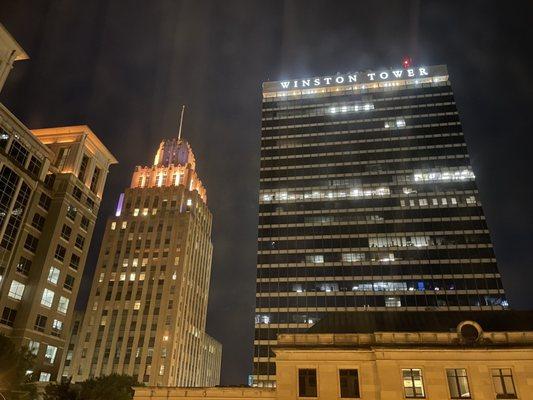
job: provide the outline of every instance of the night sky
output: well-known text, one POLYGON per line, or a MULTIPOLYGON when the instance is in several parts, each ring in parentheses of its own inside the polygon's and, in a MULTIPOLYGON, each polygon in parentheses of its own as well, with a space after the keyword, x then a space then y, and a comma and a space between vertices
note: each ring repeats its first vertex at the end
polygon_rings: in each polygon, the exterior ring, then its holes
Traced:
POLYGON ((255 279, 259 161, 261 85, 262 81, 325 75, 400 65, 403 56, 410 55, 416 65, 447 64, 488 223, 511 306, 518 309, 533 308, 533 213, 532 209, 533 61, 531 42, 533 35, 533 3, 529 1, 309 1, 130 1, 72 0, 40 1, 0 0, 0 20, 28 53, 31 60, 17 63, 0 97, 1 101, 30 128, 88 124, 120 162, 110 170, 77 307, 85 306, 106 218, 111 215, 120 192, 129 185, 134 165, 149 165, 162 138, 176 136, 179 105, 187 104, 183 136, 192 144, 200 176, 208 190, 208 204, 213 214, 214 255, 208 318, 208 332, 223 344, 222 384, 244 383, 251 370, 255 279))

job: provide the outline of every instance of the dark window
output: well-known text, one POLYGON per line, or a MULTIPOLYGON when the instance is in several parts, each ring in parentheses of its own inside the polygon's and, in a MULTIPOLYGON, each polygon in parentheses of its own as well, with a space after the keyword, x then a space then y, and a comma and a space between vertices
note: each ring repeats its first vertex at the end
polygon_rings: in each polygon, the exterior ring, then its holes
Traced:
POLYGON ((59 149, 58 155, 56 161, 56 165, 60 171, 61 170, 65 167, 70 151, 70 148, 66 147, 64 147, 59 149))
POLYGON ((87 196, 86 203, 86 204, 91 211, 93 210, 95 206, 95 202, 93 200, 88 197, 87 196))
POLYGON ((95 167, 91 181, 90 190, 94 193, 96 193, 97 188, 101 170, 97 167, 95 167))
POLYGON ((85 238, 78 234, 76 238, 75 245, 78 248, 82 250, 83 250, 85 238))
POLYGON ((14 171, 7 167, 3 165, 0 175, 0 227, 8 213, 9 209, 15 193, 19 179, 19 177, 14 171))
POLYGON ((450 392, 451 399, 458 399, 471 398, 466 370, 467 369, 446 369, 447 375, 448 384, 450 392))
POLYGON ((36 318, 34 329, 41 332, 44 332, 46 326, 47 318, 48 317, 38 314, 36 318))
POLYGON ((83 155, 79 170, 78 177, 82 182, 84 182, 88 164, 89 160, 88 156, 84 155, 83 155))
POLYGON ((9 150, 9 154, 13 159, 15 161, 21 165, 23 167, 25 163, 29 154, 28 150, 21 144, 18 141, 14 140, 9 150))
POLYGON ((89 226, 90 222, 88 218, 84 216, 83 215, 81 219, 81 223, 80 225, 83 230, 87 231, 89 226))
POLYGON ((502 369, 492 369, 492 378, 496 394, 496 399, 516 399, 517 397, 513 379, 512 372, 510 368, 506 368, 502 369))
POLYGON ((55 182, 56 176, 55 174, 51 173, 47 173, 44 180, 44 184, 48 189, 52 189, 55 182))
POLYGON ((20 257, 19 261, 16 268, 17 272, 27 276, 28 275, 31 268, 32 262, 28 259, 24 257, 20 257))
POLYGON ((46 210, 49 210, 51 203, 51 198, 44 193, 41 193, 39 201, 39 206, 46 210))
POLYGON ((28 167, 29 172, 30 172, 35 175, 39 175, 42 165, 42 163, 39 159, 34 156, 31 156, 30 161, 28 167))
POLYGON ((1 246, 9 250, 11 250, 19 231, 23 216, 31 193, 31 189, 26 183, 22 182, 21 186, 14 205, 0 245, 1 246))
POLYGON ((70 263, 70 267, 76 270, 79 268, 80 261, 80 257, 75 254, 72 254, 71 256, 70 263))
POLYGON ((67 210, 66 216, 71 220, 74 221, 76 217, 77 213, 77 211, 76 207, 72 206, 73 205, 68 205, 67 210))
POLYGON ((72 290, 74 285, 75 279, 75 278, 70 275, 67 274, 64 284, 64 288, 68 290, 72 290))
POLYGON ((30 234, 28 234, 25 241, 24 248, 32 252, 35 252, 37 248, 38 244, 38 239, 30 234))
POLYGON ((360 397, 358 377, 358 370, 352 369, 340 369, 339 372, 340 384, 341 398, 358 398, 360 397))
POLYGON ((64 224, 62 228, 61 235, 62 238, 68 241, 69 241, 72 230, 73 229, 69 226, 65 224, 64 224))
POLYGON ((57 260, 61 261, 65 261, 64 260, 66 253, 66 248, 58 244, 56 248, 54 256, 57 260))
POLYGON ((4 307, 4 308, 1 319, 0 318, 0 323, 13 327, 15 318, 16 318, 17 312, 17 311, 8 307, 4 307))
POLYGON ((43 216, 37 213, 35 213, 33 217, 32 224, 33 227, 40 231, 42 231, 43 227, 44 227, 45 219, 43 216))
POLYGON ((74 186, 73 191, 73 197, 77 199, 79 201, 81 200, 82 196, 83 193, 81 189, 80 189, 76 186, 74 186))
POLYGON ((317 384, 316 369, 299 369, 299 397, 317 397, 317 384))

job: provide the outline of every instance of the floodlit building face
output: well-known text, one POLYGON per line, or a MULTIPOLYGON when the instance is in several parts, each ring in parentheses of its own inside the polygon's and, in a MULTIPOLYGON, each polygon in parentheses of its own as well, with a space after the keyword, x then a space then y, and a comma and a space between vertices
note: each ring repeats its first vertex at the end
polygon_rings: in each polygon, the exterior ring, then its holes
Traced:
POLYGON ((212 217, 207 205, 206 191, 196 172, 194 155, 188 143, 182 140, 172 139, 161 142, 152 166, 135 168, 130 185, 119 198, 115 215, 108 220, 85 315, 70 371, 74 381, 115 373, 133 375, 139 382, 161 386, 213 386, 219 383, 221 345, 204 333, 205 329, 212 256, 211 229, 212 217))
POLYGON ((263 83, 263 91, 257 277, 253 380, 255 385, 270 386, 275 384, 274 346, 278 334, 302 332, 333 311, 383 311, 502 310, 507 305, 462 130, 446 66, 438 66, 362 72, 336 76, 263 83))

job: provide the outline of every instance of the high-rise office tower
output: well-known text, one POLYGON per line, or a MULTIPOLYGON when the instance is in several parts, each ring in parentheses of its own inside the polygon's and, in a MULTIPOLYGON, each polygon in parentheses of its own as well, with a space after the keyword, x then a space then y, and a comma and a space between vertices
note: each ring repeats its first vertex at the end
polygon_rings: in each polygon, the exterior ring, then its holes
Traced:
MULTIPOLYGON (((35 356, 35 367, 32 373, 32 379, 44 382, 56 379, 82 275, 109 167, 117 161, 87 126, 78 126, 30 130, 0 103, 0 332, 11 338, 16 345, 28 347, 35 356)), ((0 87, 8 74, 13 59, 28 58, 0 24, 0 87)))
POLYGON ((406 67, 313 78, 263 83, 257 282, 253 380, 256 385, 269 386, 276 382, 272 348, 279 333, 303 331, 332 311, 375 311, 499 310, 507 306, 489 234, 481 206, 446 65, 427 67, 406 67))
POLYGON ((180 139, 162 140, 152 166, 135 167, 130 186, 119 198, 115 216, 108 219, 84 319, 70 370, 75 382, 91 377, 119 373, 132 375, 145 384, 163 386, 213 386, 219 383, 221 345, 205 333, 212 252, 211 233, 212 217, 207 205, 206 190, 197 175, 195 157, 188 143, 180 139))

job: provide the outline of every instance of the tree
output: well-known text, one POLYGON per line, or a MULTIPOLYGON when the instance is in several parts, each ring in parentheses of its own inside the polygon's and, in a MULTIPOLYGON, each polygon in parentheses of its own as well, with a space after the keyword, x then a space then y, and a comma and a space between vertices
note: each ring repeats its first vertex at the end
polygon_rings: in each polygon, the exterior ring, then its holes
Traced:
POLYGON ((9 338, 0 333, 0 392, 7 400, 30 399, 36 398, 37 392, 35 386, 30 383, 30 378, 25 372, 32 370, 34 363, 34 356, 29 352, 27 348, 18 348, 9 338))
POLYGON ((80 384, 81 389, 79 400, 129 400, 133 399, 134 392, 132 387, 139 385, 136 379, 132 376, 115 374, 111 374, 111 375, 90 379, 80 384))
POLYGON ((44 400, 79 400, 80 393, 80 389, 78 386, 71 384, 71 379, 63 379, 59 384, 51 383, 45 387, 44 400))

